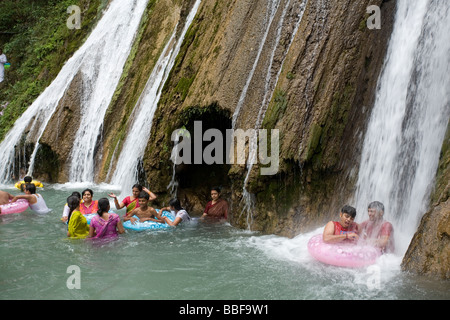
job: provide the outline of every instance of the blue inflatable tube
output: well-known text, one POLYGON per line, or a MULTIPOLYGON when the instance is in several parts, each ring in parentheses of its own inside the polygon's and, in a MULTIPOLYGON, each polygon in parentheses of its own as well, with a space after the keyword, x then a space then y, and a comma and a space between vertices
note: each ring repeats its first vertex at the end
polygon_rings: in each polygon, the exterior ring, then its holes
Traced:
MULTIPOLYGON (((133 217, 138 219, 135 223, 136 224, 132 224, 131 221, 125 221, 123 224, 124 228, 130 230, 136 231, 155 230, 157 230, 168 229, 172 227, 166 223, 160 223, 152 221, 148 221, 140 222, 138 217, 137 216, 133 216, 133 217)), ((162 215, 168 217, 170 221, 174 221, 175 217, 169 212, 168 211, 164 211, 162 215)), ((158 208, 156 211, 159 212, 158 208)))

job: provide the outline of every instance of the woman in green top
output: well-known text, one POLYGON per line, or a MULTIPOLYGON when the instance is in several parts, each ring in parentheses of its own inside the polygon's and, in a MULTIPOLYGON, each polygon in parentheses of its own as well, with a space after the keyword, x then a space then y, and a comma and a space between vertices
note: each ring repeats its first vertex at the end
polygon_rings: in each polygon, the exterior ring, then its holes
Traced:
POLYGON ((87 237, 89 233, 89 227, 86 219, 84 215, 80 211, 80 200, 75 196, 70 196, 67 200, 67 204, 70 210, 68 218, 68 232, 67 234, 69 238, 83 239, 87 237))

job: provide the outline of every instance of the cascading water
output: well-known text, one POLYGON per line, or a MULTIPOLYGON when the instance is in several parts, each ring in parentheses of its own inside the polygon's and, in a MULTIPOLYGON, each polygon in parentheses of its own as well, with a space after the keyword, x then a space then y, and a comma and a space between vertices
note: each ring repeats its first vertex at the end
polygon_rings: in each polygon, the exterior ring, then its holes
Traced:
POLYGON ((11 179, 11 166, 14 162, 15 154, 15 149, 27 127, 31 127, 30 132, 38 132, 35 136, 26 139, 34 139, 35 148, 31 156, 29 174, 32 174, 35 156, 39 147, 39 140, 43 133, 60 100, 63 96, 76 74, 81 73, 83 85, 82 110, 82 116, 80 120, 80 128, 77 132, 72 154, 72 163, 70 177, 70 181, 93 181, 94 175, 93 161, 95 147, 102 123, 103 116, 110 101, 119 80, 142 16, 147 4, 146 0, 139 1, 129 0, 116 0, 111 2, 104 15, 81 48, 69 59, 53 82, 35 101, 17 121, 3 141, 0 146, 3 151, 0 157, 0 180, 5 182, 11 179))
MULTIPOLYGON (((276 28, 275 40, 272 44, 269 63, 266 70, 265 78, 264 93, 254 128, 256 130, 260 129, 269 103, 271 99, 277 82, 281 73, 282 66, 289 50, 291 44, 299 28, 306 5, 307 1, 293 4, 293 10, 295 14, 293 30, 290 37, 288 44, 281 54, 281 63, 278 67, 274 65, 275 54, 279 48, 281 37, 284 31, 285 23, 288 13, 288 9, 291 9, 291 1, 287 0, 285 4, 276 28)), ((257 152, 258 148, 257 143, 258 137, 254 135, 250 137, 249 146, 249 154, 247 162, 247 172, 243 186, 243 207, 241 214, 245 212, 247 216, 246 220, 249 230, 252 223, 252 213, 254 204, 253 195, 247 189, 248 181, 253 167, 257 160, 257 152)), ((262 52, 265 46, 267 45, 266 40, 278 9, 281 3, 280 1, 274 1, 268 7, 268 26, 265 34, 260 46, 257 57, 240 98, 233 117, 233 121, 232 125, 234 130, 241 109, 245 101, 247 90, 252 80, 262 52)))
POLYGON ((426 211, 438 164, 440 152, 450 116, 450 43, 447 38, 450 33, 450 2, 443 0, 419 1, 413 5, 408 0, 402 0, 397 2, 397 14, 384 68, 380 78, 376 100, 365 137, 355 199, 359 216, 358 220, 367 218, 367 204, 376 200, 383 202, 385 206, 385 218, 393 223, 396 236, 397 253, 404 253, 417 227, 421 217, 426 211))
POLYGON ((75 182, 94 181, 94 161, 96 148, 103 123, 103 119, 121 75, 124 66, 140 23, 141 17, 146 7, 147 1, 117 1, 110 10, 117 14, 106 15, 97 28, 99 32, 89 38, 91 47, 85 54, 82 71, 86 86, 86 93, 82 106, 80 124, 71 153, 71 166, 69 176, 70 181, 75 182))
POLYGON ((136 183, 138 176, 137 168, 139 160, 143 157, 151 129, 152 121, 161 95, 162 89, 175 62, 175 60, 181 48, 185 35, 191 24, 196 14, 201 3, 201 0, 197 0, 187 18, 181 34, 176 40, 177 26, 155 66, 130 118, 133 119, 117 163, 117 167, 111 180, 111 184, 122 185, 122 192, 128 193, 134 183, 136 183))

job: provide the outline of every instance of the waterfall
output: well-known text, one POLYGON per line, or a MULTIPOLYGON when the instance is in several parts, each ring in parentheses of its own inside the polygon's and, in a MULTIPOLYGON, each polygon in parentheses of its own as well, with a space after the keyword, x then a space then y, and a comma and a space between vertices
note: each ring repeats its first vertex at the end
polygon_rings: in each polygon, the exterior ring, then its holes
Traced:
MULTIPOLYGON (((285 4, 276 28, 275 40, 272 46, 268 65, 265 73, 264 94, 254 126, 255 131, 261 128, 268 105, 273 95, 274 89, 281 73, 283 64, 293 40, 299 28, 306 5, 307 0, 295 4, 291 7, 291 0, 287 0, 285 4), (275 54, 279 48, 281 37, 283 33, 287 16, 290 8, 293 10, 295 14, 293 29, 289 39, 289 43, 283 51, 281 55, 281 62, 279 66, 274 66, 275 54)), ((258 137, 254 135, 250 137, 249 146, 249 154, 247 162, 247 173, 244 180, 243 187, 243 196, 242 200, 244 205, 240 215, 246 212, 247 216, 246 221, 249 229, 252 223, 253 218, 252 213, 254 205, 254 197, 247 189, 248 181, 254 165, 257 160, 257 151, 258 147, 257 143, 258 137)), ((269 16, 269 23, 258 53, 257 57, 240 98, 239 102, 233 117, 233 129, 235 127, 238 116, 246 97, 248 87, 252 79, 259 61, 260 56, 266 43, 266 39, 275 17, 276 12, 281 2, 273 2, 269 8, 268 12, 269 16)))
POLYGON ((175 60, 180 50, 185 36, 196 14, 201 3, 201 0, 197 0, 187 18, 181 34, 178 39, 175 39, 178 26, 174 30, 172 35, 155 66, 137 103, 130 118, 132 122, 129 125, 129 131, 123 145, 111 183, 122 186, 122 192, 128 193, 137 181, 138 175, 137 169, 139 161, 143 158, 146 146, 150 135, 153 117, 155 113, 164 85, 175 62, 175 60))
POLYGON ((358 215, 357 220, 365 220, 367 216, 367 205, 372 201, 381 201, 385 206, 385 219, 393 223, 398 253, 404 253, 423 215, 427 210, 430 195, 433 185, 443 141, 450 117, 450 42, 447 37, 450 33, 450 3, 445 0, 423 0, 412 3, 407 0, 399 0, 397 4, 397 13, 384 67, 380 76, 375 103, 365 136, 355 198, 358 215))
POLYGON ((83 60, 84 68, 82 68, 86 94, 81 107, 81 115, 80 124, 71 153, 71 166, 69 174, 70 182, 92 182, 94 178, 94 155, 103 123, 103 119, 120 78, 124 66, 140 23, 141 17, 147 5, 147 1, 117 1, 111 4, 111 15, 106 15, 97 28, 99 32, 92 35, 88 40, 89 50, 85 52, 83 60))
POLYGON ((28 174, 32 174, 36 154, 39 147, 39 141, 50 119, 71 82, 77 73, 81 73, 83 85, 83 93, 81 109, 82 113, 79 130, 76 134, 75 144, 73 148, 70 177, 71 181, 93 181, 94 176, 93 159, 93 153, 102 124, 102 120, 110 101, 121 75, 122 70, 129 53, 143 13, 147 4, 146 0, 139 1, 131 0, 113 0, 103 16, 84 44, 80 48, 65 64, 55 79, 24 113, 16 122, 1 144, 0 147, 3 151, 0 157, 0 181, 9 181, 12 175, 11 167, 15 161, 15 149, 26 129, 30 127, 30 132, 38 132, 34 137, 27 137, 27 139, 34 139, 35 147, 31 157, 28 174))

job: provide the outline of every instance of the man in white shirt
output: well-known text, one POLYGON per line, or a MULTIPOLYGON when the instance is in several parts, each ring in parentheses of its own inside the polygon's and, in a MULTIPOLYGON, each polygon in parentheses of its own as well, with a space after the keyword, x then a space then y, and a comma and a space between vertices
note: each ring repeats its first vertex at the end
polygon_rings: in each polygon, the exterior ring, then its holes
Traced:
POLYGON ((4 81, 4 64, 7 63, 7 59, 1 48, 0 49, 0 83, 4 81))

